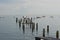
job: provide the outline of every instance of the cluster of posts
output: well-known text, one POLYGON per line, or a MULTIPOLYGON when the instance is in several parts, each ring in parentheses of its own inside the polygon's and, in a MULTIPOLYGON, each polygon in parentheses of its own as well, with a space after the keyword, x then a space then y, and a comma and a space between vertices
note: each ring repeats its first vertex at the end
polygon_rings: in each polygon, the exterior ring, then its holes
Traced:
MULTIPOLYGON (((30 29, 32 29, 32 33, 33 32, 35 28, 35 24, 32 20, 32 17, 29 24, 30 24, 30 29)), ((19 21, 19 27, 21 27, 21 23, 22 25, 23 32, 25 32, 25 26, 24 22, 22 24, 22 19, 20 20, 19 21)), ((56 34, 56 38, 59 39, 59 31, 57 29, 56 34)), ((43 28, 43 37, 45 37, 45 28, 43 28)), ((47 25, 47 32, 49 35, 49 25, 47 25)), ((38 31, 38 23, 36 23, 36 31, 38 31)), ((35 40, 40 40, 40 38, 35 37, 35 40)), ((16 18, 16 22, 18 22, 18 18, 16 18)))
MULTIPOLYGON (((35 24, 32 20, 32 17, 29 21, 31 22, 28 24, 30 26, 30 29, 32 29, 32 34, 34 32, 35 28, 36 25, 36 31, 38 31, 38 24, 37 22, 35 26, 35 24)), ((25 32, 25 24, 26 24, 27 24, 27 20, 26 19, 26 23, 25 23, 23 22, 22 24, 23 19, 22 21, 22 19, 18 21, 18 18, 16 18, 16 24, 18 22, 19 23, 19 27, 21 27, 22 25, 23 33, 25 32)))

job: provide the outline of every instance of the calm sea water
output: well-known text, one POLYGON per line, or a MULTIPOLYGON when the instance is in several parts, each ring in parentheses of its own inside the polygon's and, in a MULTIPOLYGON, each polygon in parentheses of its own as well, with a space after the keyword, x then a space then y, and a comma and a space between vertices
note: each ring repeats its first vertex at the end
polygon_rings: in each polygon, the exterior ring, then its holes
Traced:
MULTIPOLYGON (((45 29, 48 29, 46 28, 48 24, 50 26, 50 32, 49 32, 49 35, 47 35, 47 32, 46 32, 46 36, 54 37, 55 38, 56 35, 55 34, 58 29, 60 33, 60 17, 57 16, 54 16, 52 19, 50 16, 48 16, 44 18, 43 17, 39 19, 33 19, 33 20, 35 23, 38 23, 38 31, 34 30, 34 32, 32 33, 32 30, 30 29, 29 25, 26 25, 24 32, 23 31, 22 27, 19 27, 19 24, 18 23, 16 23, 16 18, 12 16, 12 17, 11 16, 5 16, 6 17, 0 18, 0 40, 34 40, 35 38, 34 38, 35 36, 42 36, 42 31, 44 27, 45 29)), ((45 31, 46 31, 46 30, 45 31)))

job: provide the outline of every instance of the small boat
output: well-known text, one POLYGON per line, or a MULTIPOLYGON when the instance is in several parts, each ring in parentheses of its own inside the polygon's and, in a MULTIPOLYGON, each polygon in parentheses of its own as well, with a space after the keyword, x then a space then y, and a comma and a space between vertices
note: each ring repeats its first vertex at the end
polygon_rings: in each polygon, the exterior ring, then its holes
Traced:
POLYGON ((41 17, 45 17, 47 16, 43 16, 41 17))
POLYGON ((35 17, 38 18, 42 18, 40 17, 35 17))
POLYGON ((52 18, 53 18, 53 16, 49 16, 52 18))

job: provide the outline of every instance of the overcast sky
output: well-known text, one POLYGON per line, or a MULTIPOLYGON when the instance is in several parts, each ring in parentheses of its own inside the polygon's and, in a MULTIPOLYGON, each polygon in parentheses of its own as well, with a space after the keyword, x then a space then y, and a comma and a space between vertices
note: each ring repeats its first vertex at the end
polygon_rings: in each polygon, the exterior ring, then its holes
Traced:
POLYGON ((0 0, 0 15, 60 15, 60 0, 0 0))

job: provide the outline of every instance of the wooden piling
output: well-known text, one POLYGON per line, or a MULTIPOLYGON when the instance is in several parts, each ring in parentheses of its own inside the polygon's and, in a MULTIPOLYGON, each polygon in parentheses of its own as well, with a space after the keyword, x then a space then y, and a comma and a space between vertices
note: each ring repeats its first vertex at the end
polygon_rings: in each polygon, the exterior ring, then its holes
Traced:
POLYGON ((32 17, 30 22, 31 24, 32 22, 32 17))
POLYGON ((18 18, 16 18, 16 23, 18 20, 18 18))
POLYGON ((43 28, 43 37, 45 37, 45 28, 43 28))
POLYGON ((56 34, 56 38, 59 39, 59 31, 57 29, 56 34))
POLYGON ((47 33, 49 33, 49 25, 47 25, 47 33))
POLYGON ((36 23, 36 32, 38 29, 38 23, 36 23))

